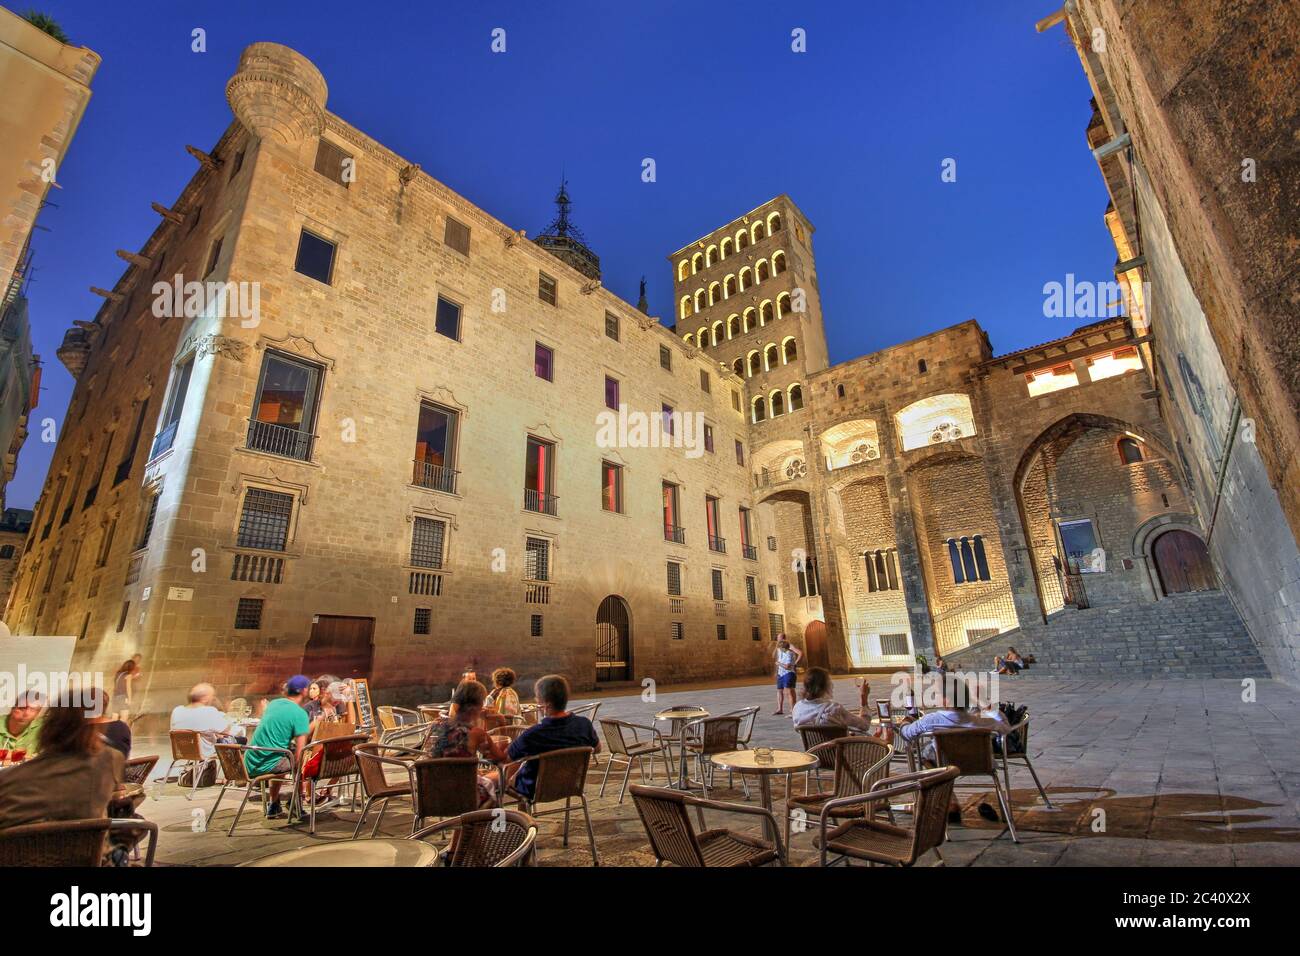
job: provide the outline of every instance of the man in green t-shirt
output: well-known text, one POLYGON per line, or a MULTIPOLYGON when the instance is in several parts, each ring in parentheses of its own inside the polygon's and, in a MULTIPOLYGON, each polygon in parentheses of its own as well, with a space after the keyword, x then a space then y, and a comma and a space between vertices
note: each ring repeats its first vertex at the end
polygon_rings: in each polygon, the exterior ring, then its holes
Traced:
MULTIPOLYGON (((250 742, 249 747, 273 748, 270 750, 245 750, 245 765, 250 777, 273 773, 289 774, 299 765, 309 732, 310 722, 303 703, 311 682, 305 675, 295 675, 286 682, 284 696, 269 703, 265 710, 250 742), (286 750, 292 753, 292 757, 273 751, 286 750)), ((266 808, 267 819, 279 818, 285 815, 279 802, 279 793, 282 782, 278 780, 270 782, 270 800, 266 808)))
POLYGON ((0 750, 11 751, 25 751, 28 758, 35 756, 38 749, 38 738, 44 719, 42 714, 43 702, 39 694, 31 691, 18 694, 9 713, 0 723, 0 750))

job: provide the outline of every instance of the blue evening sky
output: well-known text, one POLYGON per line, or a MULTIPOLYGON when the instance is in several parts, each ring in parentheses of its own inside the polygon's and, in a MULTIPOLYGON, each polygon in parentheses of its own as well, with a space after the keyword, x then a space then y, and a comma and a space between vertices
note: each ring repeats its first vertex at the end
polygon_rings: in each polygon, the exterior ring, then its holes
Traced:
POLYGON ((92 319, 101 302, 87 287, 111 287, 123 271, 115 249, 137 250, 159 222, 149 203, 172 203, 196 168, 184 145, 211 148, 232 118, 223 91, 245 44, 265 39, 291 45, 315 62, 329 84, 328 108, 505 222, 534 236, 548 223, 561 170, 569 179, 575 221, 602 259, 605 286, 632 302, 645 273, 652 313, 672 321, 670 252, 780 193, 788 192, 816 227, 815 252, 832 362, 840 362, 970 318, 979 319, 999 353, 1052 339, 1087 320, 1043 318, 1043 285, 1067 274, 1110 281, 1115 254, 1102 223, 1107 193, 1084 140, 1091 92, 1061 26, 1039 36, 1032 24, 1057 4, 1043 0, 913 0, 909 2, 481 2, 372 4, 353 2, 106 2, 96 0, 23 0, 55 17, 71 38, 103 55, 88 110, 72 145, 33 242, 37 270, 30 291, 34 343, 45 364, 42 393, 8 498, 10 507, 32 506, 54 448, 41 442, 41 419, 63 420, 73 383, 54 355, 64 331, 75 319, 92 319), (507 53, 490 52, 491 30, 506 29, 507 53), (791 52, 791 30, 806 29, 808 52, 791 52), (191 53, 191 30, 206 29, 207 52, 191 53), (657 182, 641 182, 642 159, 656 160, 657 182), (957 182, 940 180, 943 159, 957 160, 957 182))

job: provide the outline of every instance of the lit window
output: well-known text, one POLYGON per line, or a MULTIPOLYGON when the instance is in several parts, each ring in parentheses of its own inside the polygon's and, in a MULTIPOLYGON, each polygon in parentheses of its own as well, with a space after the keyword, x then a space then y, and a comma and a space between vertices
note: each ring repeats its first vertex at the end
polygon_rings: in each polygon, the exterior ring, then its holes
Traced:
POLYGON ((1094 573, 1104 569, 1096 559, 1099 548, 1095 527, 1090 519, 1062 520, 1058 524, 1062 549, 1065 555, 1069 573, 1094 573))
POLYGON ((1094 356, 1087 358, 1088 376, 1091 381, 1096 381, 1124 374, 1142 367, 1140 357, 1135 346, 1127 346, 1102 355, 1094 356))
POLYGON ((1027 382, 1028 394, 1033 397, 1070 388, 1079 385, 1077 374, 1072 364, 1068 363, 1034 373, 1027 373, 1025 377, 1027 382))

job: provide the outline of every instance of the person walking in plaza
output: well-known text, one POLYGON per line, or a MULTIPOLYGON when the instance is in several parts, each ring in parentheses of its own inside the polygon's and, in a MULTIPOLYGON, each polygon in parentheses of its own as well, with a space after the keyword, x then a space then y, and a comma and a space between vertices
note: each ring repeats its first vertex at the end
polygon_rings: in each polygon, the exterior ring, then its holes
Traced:
POLYGON ((799 648, 793 646, 787 639, 785 633, 780 633, 778 638, 774 654, 776 669, 776 682, 778 697, 778 708, 773 714, 781 715, 785 713, 784 709, 785 695, 788 690, 792 714, 796 703, 796 693, 795 688, 798 662, 802 659, 803 653, 799 648))
POLYGON ((115 673, 112 697, 109 706, 110 711, 116 715, 116 720, 129 721, 133 698, 134 685, 142 673, 140 662, 142 656, 137 654, 123 663, 115 673))
MULTIPOLYGON (((291 756, 260 750, 246 750, 244 760, 249 777, 270 773, 290 773, 299 765, 310 729, 310 719, 303 705, 311 680, 304 675, 293 675, 286 683, 284 696, 269 702, 250 743, 250 747, 260 747, 291 751, 291 756)), ((278 799, 282 781, 270 782, 270 799, 266 808, 266 817, 271 820, 285 816, 278 799)))

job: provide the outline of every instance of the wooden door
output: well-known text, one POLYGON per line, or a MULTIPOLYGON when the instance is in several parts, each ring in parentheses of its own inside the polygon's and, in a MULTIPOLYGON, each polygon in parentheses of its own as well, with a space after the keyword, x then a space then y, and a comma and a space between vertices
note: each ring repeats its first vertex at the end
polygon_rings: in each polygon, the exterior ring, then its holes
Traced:
POLYGON ((1195 534, 1181 530, 1171 530, 1159 536, 1153 545, 1153 556, 1162 587, 1166 595, 1216 589, 1217 579, 1205 545, 1195 534))
POLYGON ((304 652, 301 672, 310 677, 327 674, 343 678, 369 678, 373 660, 373 640, 374 618, 319 615, 314 618, 310 637, 304 652))
POLYGON ((809 667, 816 666, 829 669, 830 665, 826 634, 826 624, 821 621, 811 621, 805 629, 804 636, 806 662, 809 667))

